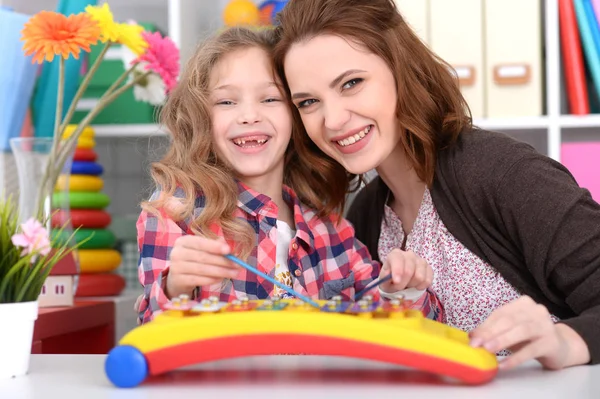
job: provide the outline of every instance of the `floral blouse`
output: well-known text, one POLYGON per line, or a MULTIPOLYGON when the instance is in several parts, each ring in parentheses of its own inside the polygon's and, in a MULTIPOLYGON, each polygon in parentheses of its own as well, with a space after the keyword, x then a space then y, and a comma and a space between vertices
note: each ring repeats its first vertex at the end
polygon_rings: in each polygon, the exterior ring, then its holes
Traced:
MULTIPOLYGON (((435 208, 429 191, 425 190, 424 196, 412 230, 406 239, 404 250, 411 250, 430 264, 434 272, 432 287, 444 307, 445 318, 444 323, 468 332, 472 330, 484 321, 493 310, 519 297, 520 293, 513 287, 493 268, 461 244, 447 229, 441 220, 435 208)), ((382 263, 394 247, 402 248, 405 238, 401 221, 392 209, 386 204, 378 248, 378 253, 382 263)))

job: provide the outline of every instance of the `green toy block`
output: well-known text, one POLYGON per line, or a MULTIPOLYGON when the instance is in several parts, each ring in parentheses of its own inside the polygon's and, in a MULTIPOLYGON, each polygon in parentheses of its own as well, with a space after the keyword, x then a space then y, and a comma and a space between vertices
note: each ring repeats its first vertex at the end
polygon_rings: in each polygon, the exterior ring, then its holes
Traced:
MULTIPOLYGON (((156 123, 159 110, 159 107, 155 107, 145 102, 135 100, 132 88, 123 93, 109 105, 104 108, 91 122, 91 124, 149 124, 156 123)), ((88 87, 80 104, 84 104, 90 99, 94 100, 100 98, 109 87, 97 88, 88 87)), ((77 110, 74 114, 71 123, 78 123, 88 114, 89 110, 77 110)))

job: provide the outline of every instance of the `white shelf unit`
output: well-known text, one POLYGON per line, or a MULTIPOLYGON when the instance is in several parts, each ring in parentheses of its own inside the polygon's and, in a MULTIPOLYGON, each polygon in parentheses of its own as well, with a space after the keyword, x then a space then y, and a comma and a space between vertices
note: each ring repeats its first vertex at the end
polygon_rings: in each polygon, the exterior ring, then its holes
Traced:
MULTIPOLYGON (((565 103, 565 94, 562 88, 558 0, 543 0, 543 32, 545 85, 545 116, 493 119, 478 119, 474 122, 482 128, 506 132, 516 137, 532 143, 539 151, 559 161, 562 142, 586 140, 600 141, 600 114, 578 116, 561 114, 561 104, 565 103)), ((222 12, 230 0, 109 0, 110 6, 118 20, 134 19, 154 22, 170 36, 181 50, 182 67, 199 41, 222 27, 222 12)), ((141 137, 166 134, 158 125, 94 125, 98 137, 141 137)), ((57 0, 0 0, 0 4, 11 6, 17 10, 29 13, 56 7, 57 0)), ((252 0, 259 4, 263 0, 252 0)))

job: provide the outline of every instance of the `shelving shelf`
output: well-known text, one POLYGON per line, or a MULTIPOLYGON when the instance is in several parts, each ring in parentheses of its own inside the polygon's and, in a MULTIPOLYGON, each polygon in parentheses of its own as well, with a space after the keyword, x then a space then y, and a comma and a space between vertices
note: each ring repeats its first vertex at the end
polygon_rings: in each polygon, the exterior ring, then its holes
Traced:
MULTIPOLYGON (((545 115, 528 117, 477 119, 473 123, 485 129, 502 131, 532 143, 537 149, 556 160, 560 160, 561 144, 575 136, 583 136, 587 139, 600 141, 600 114, 580 116, 564 115, 561 108, 566 94, 561 90, 562 82, 562 68, 559 23, 558 0, 542 0, 543 23, 542 40, 544 59, 544 103, 545 115)), ((172 38, 181 51, 181 62, 182 68, 199 41, 222 27, 222 17, 223 11, 229 0, 108 0, 117 20, 135 19, 154 22, 172 38)), ((95 125, 97 137, 116 138, 164 136, 166 132, 157 124, 137 124, 135 125, 95 125)), ((40 9, 55 9, 56 0, 0 0, 0 4, 12 6, 25 12, 36 12, 40 9)), ((259 4, 264 0, 252 0, 259 4)))
MULTIPOLYGON (((579 116, 575 115, 565 115, 561 116, 556 120, 551 121, 547 116, 515 118, 477 119, 474 120, 474 125, 487 130, 506 131, 535 131, 548 129, 551 125, 555 125, 561 128, 566 128, 570 129, 577 128, 598 128, 598 137, 600 141, 600 114, 579 116)), ((166 131, 157 124, 105 124, 103 125, 93 125, 94 130, 97 137, 141 137, 159 135, 166 135, 166 131)))

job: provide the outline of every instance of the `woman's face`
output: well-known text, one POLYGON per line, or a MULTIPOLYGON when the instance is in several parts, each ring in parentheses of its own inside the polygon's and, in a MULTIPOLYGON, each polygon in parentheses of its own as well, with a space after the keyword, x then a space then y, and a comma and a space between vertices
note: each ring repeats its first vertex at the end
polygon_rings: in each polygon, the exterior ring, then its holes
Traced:
POLYGON ((308 135, 322 150, 343 165, 347 171, 356 174, 364 173, 379 166, 387 158, 397 145, 400 136, 396 115, 397 91, 394 77, 384 60, 355 43, 335 35, 321 35, 312 39, 294 44, 287 53, 284 63, 284 70, 290 89, 293 102, 298 109, 308 135))

